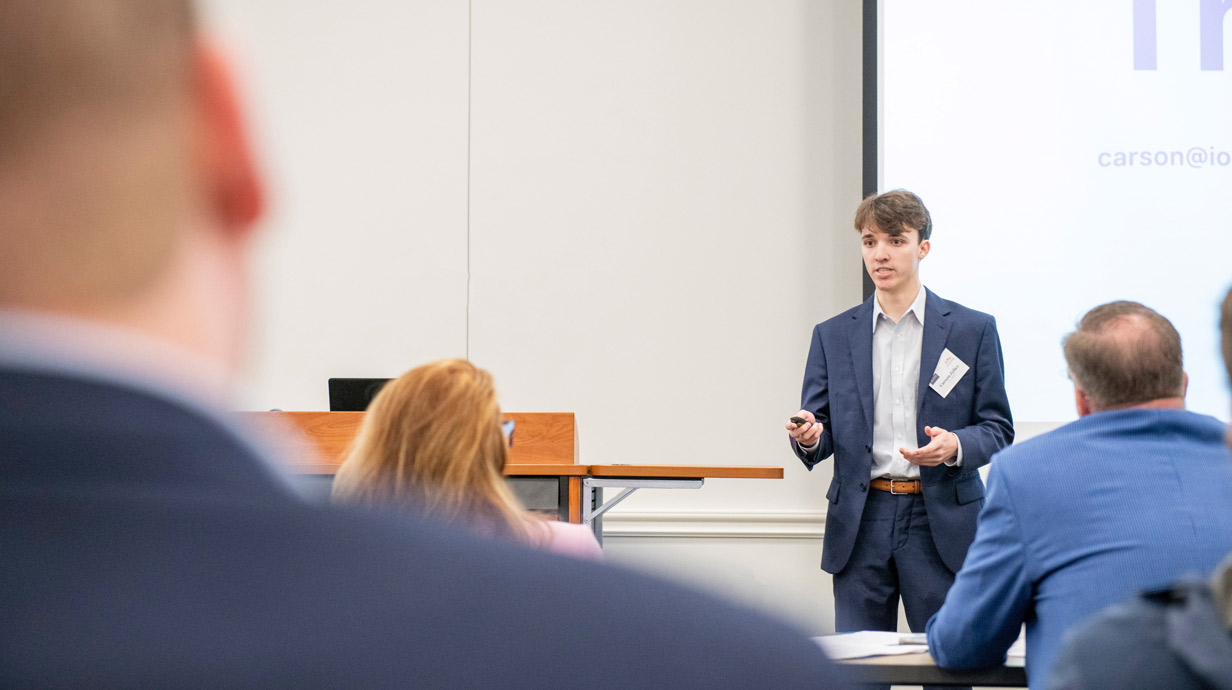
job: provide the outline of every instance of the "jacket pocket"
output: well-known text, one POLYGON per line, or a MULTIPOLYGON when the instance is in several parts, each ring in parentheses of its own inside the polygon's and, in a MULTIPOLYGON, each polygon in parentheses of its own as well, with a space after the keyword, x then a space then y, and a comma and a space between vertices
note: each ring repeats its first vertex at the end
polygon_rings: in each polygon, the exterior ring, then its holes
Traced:
POLYGON ((985 495, 983 483, 977 472, 973 472, 968 476, 961 477, 955 481, 956 500, 959 505, 966 504, 982 499, 985 495))
POLYGON ((839 501, 840 487, 840 482, 838 477, 834 477, 831 482, 826 497, 829 502, 835 504, 839 501))

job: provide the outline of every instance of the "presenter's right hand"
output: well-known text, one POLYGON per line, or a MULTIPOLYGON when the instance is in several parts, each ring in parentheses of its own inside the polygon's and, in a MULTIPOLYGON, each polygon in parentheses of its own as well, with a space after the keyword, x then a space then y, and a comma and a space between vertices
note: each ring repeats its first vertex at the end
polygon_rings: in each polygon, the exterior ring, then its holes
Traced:
POLYGON ((786 426, 790 437, 795 440, 803 447, 811 447, 817 444, 823 431, 823 425, 816 421, 814 414, 806 410, 801 410, 792 416, 796 416, 805 419, 806 423, 796 428, 795 422, 787 421, 786 426))

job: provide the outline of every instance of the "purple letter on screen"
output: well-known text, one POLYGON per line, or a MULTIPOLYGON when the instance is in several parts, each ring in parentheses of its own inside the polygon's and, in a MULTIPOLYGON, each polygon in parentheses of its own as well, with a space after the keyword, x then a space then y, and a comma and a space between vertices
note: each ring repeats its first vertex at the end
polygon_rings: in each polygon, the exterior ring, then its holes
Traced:
POLYGON ((1133 0, 1133 36, 1134 70, 1155 70, 1157 66, 1156 9, 1156 0, 1133 0))
POLYGON ((1200 31, 1201 69, 1220 71, 1224 69, 1223 47, 1224 29, 1224 16, 1232 7, 1232 0, 1202 0, 1200 7, 1200 31))

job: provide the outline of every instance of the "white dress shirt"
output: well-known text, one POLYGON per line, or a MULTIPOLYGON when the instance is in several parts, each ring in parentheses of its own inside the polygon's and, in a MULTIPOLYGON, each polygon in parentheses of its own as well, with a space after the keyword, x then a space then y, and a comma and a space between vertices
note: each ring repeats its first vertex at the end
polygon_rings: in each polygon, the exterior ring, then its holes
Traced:
MULTIPOLYGON (((917 449, 917 397, 920 375, 925 305, 927 292, 922 285, 913 303, 896 323, 884 313, 877 299, 873 299, 873 432, 871 478, 885 477, 915 479, 920 475, 919 466, 909 462, 899 452, 900 448, 911 450, 917 449)), ((960 440, 956 458, 947 459, 945 465, 961 465, 962 450, 960 440)))
MULTIPOLYGON (((896 323, 883 311, 878 300, 874 298, 872 324, 873 424, 872 460, 870 478, 919 479, 920 467, 904 459, 899 449, 917 450, 917 397, 920 375, 925 305, 927 292, 922 285, 912 304, 896 323)), ((947 465, 961 465, 962 450, 960 441, 957 457, 945 461, 947 465)), ((808 452, 812 447, 801 447, 808 452)))
POLYGON ((926 292, 921 286, 913 303, 896 323, 883 311, 878 300, 873 299, 873 348, 872 352, 873 386, 873 430, 871 478, 887 477, 915 479, 919 477, 919 467, 907 461, 899 452, 899 448, 916 449, 917 394, 920 372, 926 292))

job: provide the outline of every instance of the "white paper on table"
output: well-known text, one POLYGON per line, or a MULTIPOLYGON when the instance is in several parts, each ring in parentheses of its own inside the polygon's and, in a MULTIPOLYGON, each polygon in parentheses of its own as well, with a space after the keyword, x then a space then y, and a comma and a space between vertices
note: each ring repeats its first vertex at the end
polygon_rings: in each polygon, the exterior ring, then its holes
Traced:
POLYGON ((812 638, 831 659, 850 659, 873 656, 910 654, 928 651, 927 644, 905 644, 904 640, 915 641, 904 634, 886 631, 861 631, 822 636, 812 638))
POLYGON ((1025 626, 1023 626, 1017 639, 1011 646, 1007 652, 1007 657, 1014 657, 1025 658, 1026 652, 1025 626))

